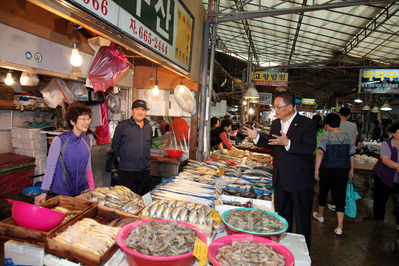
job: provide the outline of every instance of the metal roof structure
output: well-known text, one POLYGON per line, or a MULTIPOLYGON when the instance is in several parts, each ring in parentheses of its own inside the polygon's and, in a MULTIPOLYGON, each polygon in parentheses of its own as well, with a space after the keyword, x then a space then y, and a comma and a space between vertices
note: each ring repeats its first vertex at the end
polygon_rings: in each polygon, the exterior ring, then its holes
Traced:
MULTIPOLYGON (((204 6, 212 23, 210 35, 216 38, 215 73, 220 78, 214 78, 214 91, 221 95, 225 92, 243 90, 238 86, 248 66, 249 60, 257 70, 286 70, 289 74, 289 89, 298 97, 332 96, 343 96, 356 93, 358 89, 359 77, 359 70, 363 68, 399 68, 399 49, 396 49, 399 38, 399 4, 395 2, 377 1, 294 0, 290 1, 272 0, 203 0, 204 6), (219 87, 227 80, 234 81, 233 85, 219 87)), ((269 86, 257 86, 258 91, 274 92, 276 88, 269 86)), ((225 98, 238 98, 240 94, 230 94, 225 98)))

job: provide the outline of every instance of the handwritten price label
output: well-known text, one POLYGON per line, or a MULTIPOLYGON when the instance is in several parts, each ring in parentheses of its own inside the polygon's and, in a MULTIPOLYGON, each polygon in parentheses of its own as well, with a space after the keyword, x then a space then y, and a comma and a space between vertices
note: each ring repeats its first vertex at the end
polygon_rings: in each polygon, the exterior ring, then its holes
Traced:
POLYGON ((213 209, 212 210, 212 211, 210 215, 210 216, 215 222, 217 227, 218 226, 219 226, 221 221, 221 217, 219 213, 213 209))
POLYGON ((220 167, 219 170, 219 176, 224 175, 225 171, 224 172, 224 167, 220 167))
POLYGON ((142 200, 143 198, 146 207, 150 205, 152 202, 152 198, 150 193, 148 192, 147 194, 143 195, 142 200))
POLYGON ((208 246, 202 241, 198 238, 196 238, 193 254, 195 257, 199 259, 199 265, 206 265, 207 260, 208 246))

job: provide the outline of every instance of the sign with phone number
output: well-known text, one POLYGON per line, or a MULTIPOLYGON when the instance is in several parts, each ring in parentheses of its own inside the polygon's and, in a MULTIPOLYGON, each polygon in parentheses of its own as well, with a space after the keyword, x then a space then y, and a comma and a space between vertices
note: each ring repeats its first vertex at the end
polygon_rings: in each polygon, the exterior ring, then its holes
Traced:
POLYGON ((66 0, 75 4, 83 10, 93 15, 106 23, 115 27, 126 36, 147 47, 158 54, 187 71, 190 71, 191 62, 192 40, 192 35, 194 27, 194 17, 180 0, 160 0, 156 1, 144 0, 119 0, 117 3, 111 0, 66 0))

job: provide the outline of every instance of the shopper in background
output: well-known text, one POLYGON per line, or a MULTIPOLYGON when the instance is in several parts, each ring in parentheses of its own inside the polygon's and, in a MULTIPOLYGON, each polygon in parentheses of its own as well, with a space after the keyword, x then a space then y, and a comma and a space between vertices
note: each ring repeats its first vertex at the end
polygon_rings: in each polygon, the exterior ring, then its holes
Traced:
POLYGON ((218 127, 220 126, 220 119, 216 117, 212 117, 211 120, 211 130, 213 130, 218 127))
POLYGON ((381 130, 379 126, 379 122, 380 121, 376 120, 374 122, 374 127, 372 135, 372 139, 377 141, 377 140, 381 139, 381 130))
POLYGON ((119 184, 127 187, 134 192, 142 196, 150 191, 150 179, 151 157, 150 149, 152 144, 152 137, 153 135, 152 128, 149 122, 145 117, 147 110, 149 110, 145 101, 141 100, 135 100, 132 105, 132 115, 130 119, 121 121, 116 128, 112 142, 112 148, 119 162, 118 175, 119 184))
POLYGON ((297 113, 295 107, 295 98, 292 93, 285 91, 277 94, 274 103, 274 107, 277 119, 273 121, 269 140, 261 136, 253 125, 252 129, 244 128, 243 133, 253 140, 256 145, 273 151, 273 184, 275 192, 275 198, 277 203, 278 213, 287 220, 289 226, 287 232, 293 232, 293 212, 295 209, 296 229, 296 233, 304 235, 309 251, 311 242, 311 215, 313 203, 313 190, 315 182, 314 177, 314 164, 312 154, 316 147, 316 123, 312 120, 297 113))
POLYGON ((398 225, 397 229, 399 233, 399 218, 398 214, 399 200, 399 181, 398 177, 399 165, 399 123, 396 123, 391 126, 391 130, 393 138, 383 142, 380 149, 380 158, 375 165, 373 169, 374 175, 374 202, 373 204, 374 218, 377 222, 376 227, 382 229, 384 225, 385 210, 385 206, 389 196, 392 192, 396 214, 396 224, 398 225))
POLYGON ((356 152, 353 141, 348 134, 339 129, 341 121, 339 115, 331 113, 325 117, 325 123, 327 126, 327 132, 321 136, 316 157, 315 174, 315 178, 319 183, 320 190, 318 204, 318 212, 313 212, 313 217, 320 222, 324 222, 324 212, 329 190, 332 190, 333 199, 336 205, 336 212, 338 223, 337 228, 333 231, 338 235, 342 235, 343 231, 343 223, 345 212, 346 186, 347 186, 348 178, 353 178, 355 161, 354 156, 356 152))
POLYGON ((314 160, 315 160, 318 149, 318 145, 320 138, 322 134, 326 133, 326 130, 325 132, 324 127, 322 119, 320 115, 315 115, 311 118, 316 122, 316 148, 314 152, 313 153, 314 160))
MULTIPOLYGON (((344 132, 348 134, 349 136, 353 141, 353 143, 356 143, 357 136, 358 134, 358 130, 356 124, 353 123, 348 121, 351 115, 351 109, 347 107, 341 107, 339 111, 339 116, 341 120, 341 122, 339 126, 339 130, 344 132)), ((335 205, 333 191, 331 193, 331 204, 328 204, 328 208, 332 211, 336 211, 336 207, 335 205)))
POLYGON ((222 121, 220 126, 211 131, 211 147, 216 147, 216 146, 220 149, 218 150, 223 150, 224 147, 239 153, 243 152, 233 146, 229 140, 227 135, 228 133, 231 129, 233 123, 231 119, 230 118, 226 118, 222 121))
POLYGON ((66 115, 66 120, 70 130, 54 138, 50 147, 47 162, 45 173, 41 189, 41 194, 35 198, 35 204, 37 205, 45 201, 51 185, 52 196, 61 195, 74 197, 80 195, 83 190, 90 189, 95 189, 91 165, 91 152, 92 142, 90 138, 85 135, 91 122, 90 116, 92 112, 91 107, 80 105, 73 105, 68 108, 66 115))

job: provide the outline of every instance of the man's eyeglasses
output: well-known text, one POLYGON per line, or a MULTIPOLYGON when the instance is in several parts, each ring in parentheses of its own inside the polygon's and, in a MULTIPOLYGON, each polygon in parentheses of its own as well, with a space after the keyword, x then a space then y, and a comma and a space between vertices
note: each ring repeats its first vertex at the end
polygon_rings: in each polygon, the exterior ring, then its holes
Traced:
POLYGON ((91 122, 92 119, 90 118, 85 118, 79 117, 78 119, 89 122, 91 122))
POLYGON ((283 108, 288 105, 290 104, 285 104, 287 105, 277 106, 273 106, 274 109, 278 109, 279 110, 283 108))

